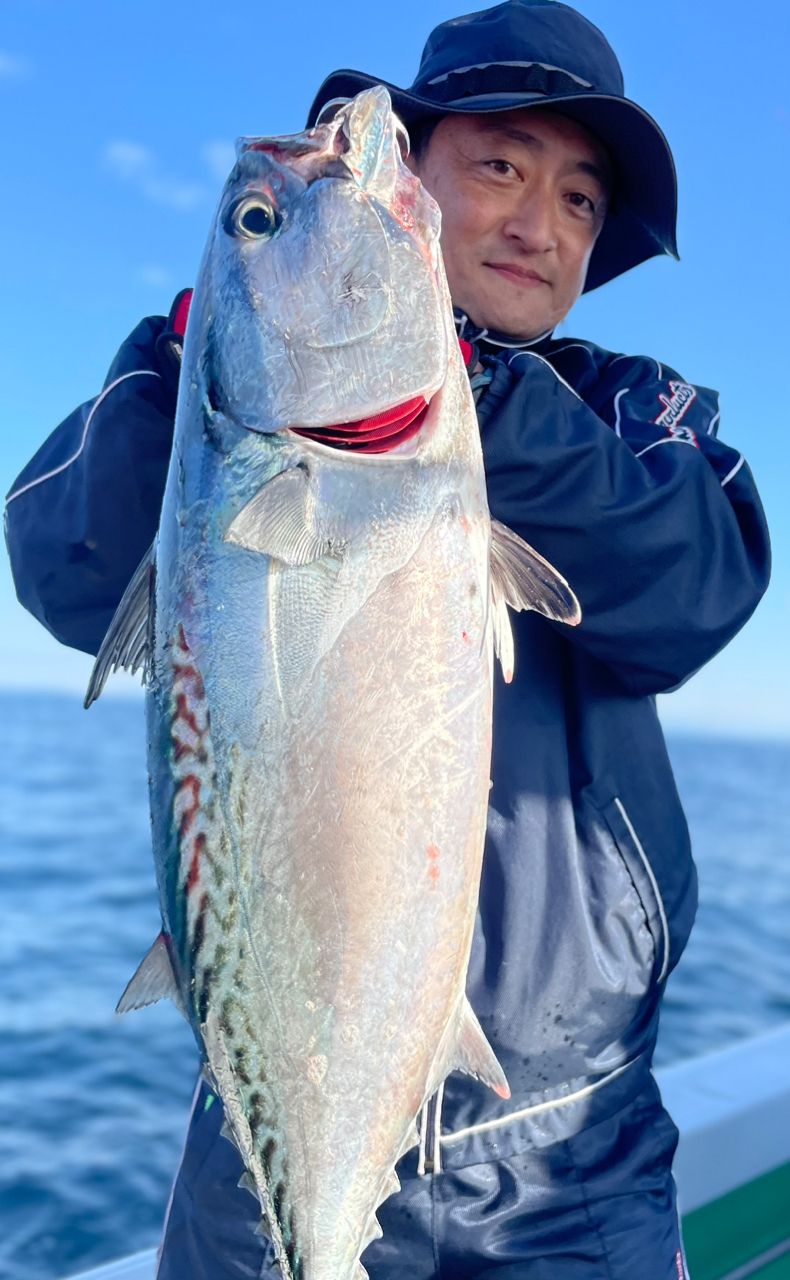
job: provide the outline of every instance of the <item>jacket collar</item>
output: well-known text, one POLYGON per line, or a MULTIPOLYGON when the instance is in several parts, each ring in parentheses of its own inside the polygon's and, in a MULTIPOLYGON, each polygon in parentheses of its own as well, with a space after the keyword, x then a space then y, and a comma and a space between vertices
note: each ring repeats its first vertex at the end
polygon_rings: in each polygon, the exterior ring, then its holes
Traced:
POLYGON ((549 330, 535 338, 530 340, 518 339, 504 333, 475 325, 463 311, 455 307, 453 311, 457 335, 476 347, 480 355, 486 355, 509 360, 516 351, 533 351, 539 354, 544 354, 550 346, 553 331, 549 330))

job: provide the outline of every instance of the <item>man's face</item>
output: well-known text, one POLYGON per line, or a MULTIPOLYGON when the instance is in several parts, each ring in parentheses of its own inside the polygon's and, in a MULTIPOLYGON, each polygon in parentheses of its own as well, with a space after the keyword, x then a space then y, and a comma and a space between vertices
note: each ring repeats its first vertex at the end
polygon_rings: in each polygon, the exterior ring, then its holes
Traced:
POLYGON ((449 115, 440 119, 422 156, 410 163, 440 207, 442 214, 441 243, 452 300, 475 324, 528 340, 554 328, 567 314, 583 289, 589 258, 604 219, 610 182, 608 161, 604 149, 584 127, 553 112, 540 109, 522 109, 488 115, 449 115))

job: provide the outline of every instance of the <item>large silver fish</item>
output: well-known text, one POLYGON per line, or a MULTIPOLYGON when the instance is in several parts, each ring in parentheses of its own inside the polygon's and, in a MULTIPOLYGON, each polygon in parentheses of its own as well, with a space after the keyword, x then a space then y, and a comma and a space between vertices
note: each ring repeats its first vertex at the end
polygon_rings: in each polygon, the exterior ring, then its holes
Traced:
POLYGON ((375 1209, 397 1186, 394 1164, 417 1138, 414 1119, 451 1069, 468 1071, 508 1097, 507 1083, 464 994, 488 810, 494 639, 509 673, 513 655, 506 602, 577 622, 578 604, 560 576, 516 536, 489 520, 478 428, 441 263, 438 208, 405 165, 387 92, 380 87, 361 94, 329 123, 293 137, 243 140, 210 235, 188 323, 172 459, 157 540, 127 591, 100 653, 87 701, 97 696, 110 667, 145 665, 151 810, 164 928, 121 999, 122 1010, 170 994, 191 1022, 287 1278, 347 1280, 365 1275, 359 1256, 377 1233, 375 1209))

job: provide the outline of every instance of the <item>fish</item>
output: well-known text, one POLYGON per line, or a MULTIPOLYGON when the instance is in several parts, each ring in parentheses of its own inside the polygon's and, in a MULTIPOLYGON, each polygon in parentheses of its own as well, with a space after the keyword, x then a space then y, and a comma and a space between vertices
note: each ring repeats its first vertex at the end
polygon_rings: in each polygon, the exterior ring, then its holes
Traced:
POLYGON ((514 659, 508 609, 530 608, 572 625, 580 620, 579 602, 561 575, 515 533, 490 518, 477 420, 441 258, 439 209, 406 163, 407 140, 383 86, 362 92, 323 124, 294 135, 242 139, 213 221, 194 292, 184 344, 173 448, 157 537, 127 589, 99 653, 85 700, 91 705, 113 669, 144 670, 152 834, 163 927, 118 1003, 120 1012, 172 997, 193 1028, 207 1077, 223 1102, 227 1135, 238 1148, 285 1280, 362 1280, 364 1248, 381 1233, 375 1211, 399 1187, 395 1164, 417 1141, 418 1114, 451 1070, 466 1071, 506 1099, 508 1084, 465 993, 486 829, 495 649, 509 680, 514 659))

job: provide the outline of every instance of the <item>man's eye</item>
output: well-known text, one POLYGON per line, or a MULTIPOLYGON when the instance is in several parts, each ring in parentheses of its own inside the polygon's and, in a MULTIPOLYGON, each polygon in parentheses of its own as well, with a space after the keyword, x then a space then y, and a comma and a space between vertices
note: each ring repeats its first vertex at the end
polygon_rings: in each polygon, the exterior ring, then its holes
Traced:
POLYGON ((514 167, 510 162, 500 159, 492 159, 484 162, 486 166, 492 168, 498 174, 505 176, 517 173, 514 167))
POLYGON ((579 192, 571 192, 568 196, 568 200, 571 205, 579 210, 589 216, 595 216, 597 209, 595 202, 586 194, 579 192))

